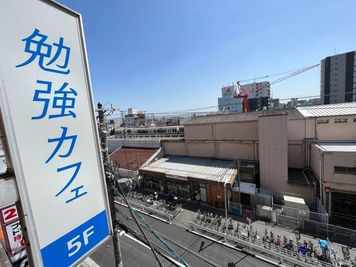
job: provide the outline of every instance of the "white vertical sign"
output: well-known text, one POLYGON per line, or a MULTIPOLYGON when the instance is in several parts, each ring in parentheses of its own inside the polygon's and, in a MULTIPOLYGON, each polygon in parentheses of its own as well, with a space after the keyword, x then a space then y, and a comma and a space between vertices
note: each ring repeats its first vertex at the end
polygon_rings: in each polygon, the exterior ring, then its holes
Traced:
POLYGON ((20 195, 28 228, 29 236, 36 266, 72 266, 105 240, 112 233, 105 185, 90 85, 90 81, 80 15, 54 2, 38 0, 0 0, 0 31, 2 38, 0 44, 0 107, 20 195))

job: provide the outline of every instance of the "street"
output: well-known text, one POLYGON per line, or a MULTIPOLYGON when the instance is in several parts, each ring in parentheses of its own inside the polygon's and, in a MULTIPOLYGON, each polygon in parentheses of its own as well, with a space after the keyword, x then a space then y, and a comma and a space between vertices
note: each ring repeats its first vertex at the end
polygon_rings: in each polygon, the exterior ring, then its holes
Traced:
MULTIPOLYGON (((272 265, 232 248, 227 247, 203 237, 198 236, 187 231, 183 227, 173 224, 168 224, 148 216, 142 215, 154 230, 160 233, 161 237, 165 238, 169 243, 184 259, 190 266, 228 266, 229 263, 233 263, 237 266, 272 266, 272 265)), ((158 266, 151 251, 146 247, 138 243, 127 237, 127 235, 122 235, 120 241, 123 260, 123 265, 128 267, 143 266, 158 266)), ((98 263, 101 267, 109 266, 113 266, 113 252, 111 244, 106 244, 92 255, 92 259, 98 263)), ((117 206, 120 223, 125 226, 139 233, 139 229, 135 224, 128 209, 121 206, 117 206)), ((162 244, 146 230, 147 235, 152 243, 161 248, 165 248, 162 244)), ((164 266, 174 266, 171 262, 161 257, 164 266)))

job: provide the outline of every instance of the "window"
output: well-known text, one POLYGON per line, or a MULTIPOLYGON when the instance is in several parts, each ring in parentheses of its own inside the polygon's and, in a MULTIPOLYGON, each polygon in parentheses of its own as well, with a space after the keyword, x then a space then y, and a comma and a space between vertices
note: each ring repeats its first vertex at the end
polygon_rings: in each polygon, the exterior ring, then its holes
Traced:
POLYGON ((356 118, 353 118, 353 122, 356 123, 356 118))
POLYGON ((334 123, 347 123, 347 118, 341 118, 339 119, 334 119, 334 123))
POLYGON ((356 168, 354 167, 348 167, 334 166, 334 172, 336 173, 343 174, 356 175, 356 168))
POLYGON ((329 123, 329 119, 319 119, 321 120, 317 120, 317 124, 328 124, 329 123))

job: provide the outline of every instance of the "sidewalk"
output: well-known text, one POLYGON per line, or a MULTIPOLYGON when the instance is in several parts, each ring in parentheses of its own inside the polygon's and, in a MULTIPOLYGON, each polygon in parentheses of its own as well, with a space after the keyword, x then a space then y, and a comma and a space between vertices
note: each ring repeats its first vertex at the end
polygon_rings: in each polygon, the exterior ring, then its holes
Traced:
MULTIPOLYGON (((183 208, 182 212, 173 220, 173 223, 179 225, 183 227, 189 227, 189 221, 192 221, 195 217, 197 211, 199 208, 201 212, 205 212, 212 213, 219 216, 225 217, 224 210, 218 209, 213 207, 202 205, 198 205, 192 202, 183 202, 182 206, 183 208)), ((251 225, 254 232, 257 228, 261 238, 264 234, 266 228, 269 235, 271 230, 275 236, 279 235, 282 239, 284 235, 285 237, 295 239, 297 231, 295 231, 288 226, 276 225, 260 220, 256 220, 251 223, 251 225)), ((330 242, 331 248, 336 251, 338 256, 343 259, 342 247, 346 247, 344 245, 334 242, 330 242)), ((318 247, 318 239, 310 235, 309 235, 300 232, 301 242, 304 240, 309 240, 313 242, 315 247, 318 247)), ((236 225, 237 220, 241 225, 243 223, 248 225, 248 221, 244 218, 236 215, 228 214, 228 218, 230 216, 236 225)), ((351 260, 356 260, 356 248, 349 248, 351 260)))

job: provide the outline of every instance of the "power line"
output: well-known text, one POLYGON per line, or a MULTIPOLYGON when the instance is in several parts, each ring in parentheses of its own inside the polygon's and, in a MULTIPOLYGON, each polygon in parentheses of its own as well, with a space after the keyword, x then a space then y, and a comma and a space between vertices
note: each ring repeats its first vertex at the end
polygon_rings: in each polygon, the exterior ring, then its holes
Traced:
MULTIPOLYGON (((272 74, 258 77, 252 78, 247 79, 239 80, 241 82, 245 82, 257 80, 264 79, 268 78, 282 75, 298 71, 303 69, 306 67, 301 67, 303 68, 299 68, 283 72, 277 73, 272 74)), ((321 64, 316 64, 319 65, 321 64)))
POLYGON ((117 188, 114 188, 114 190, 117 190, 118 187, 120 191, 121 192, 117 194, 120 196, 121 196, 125 203, 128 207, 132 217, 134 220, 144 238, 147 243, 151 249, 152 252, 160 267, 164 267, 163 263, 160 260, 156 251, 153 247, 146 234, 143 230, 140 223, 138 221, 135 213, 131 206, 127 200, 121 187, 120 183, 117 182, 117 179, 115 185, 116 183, 117 188))
MULTIPOLYGON (((173 256, 185 266, 190 267, 190 265, 172 248, 166 241, 162 239, 158 233, 153 229, 143 217, 142 215, 137 212, 133 209, 132 208, 130 204, 126 198, 120 184, 118 183, 117 182, 118 188, 119 188, 121 192, 117 194, 124 200, 124 201, 130 211, 131 214, 135 222, 144 236, 146 241, 148 242, 153 252, 153 248, 152 245, 149 241, 142 228, 140 223, 137 220, 136 216, 140 218, 140 219, 143 223, 145 228, 155 237, 165 246, 172 255, 173 256)), ((161 267, 161 263, 158 258, 157 259, 161 267)), ((155 251, 152 253, 156 254, 155 256, 157 255, 155 251)))

